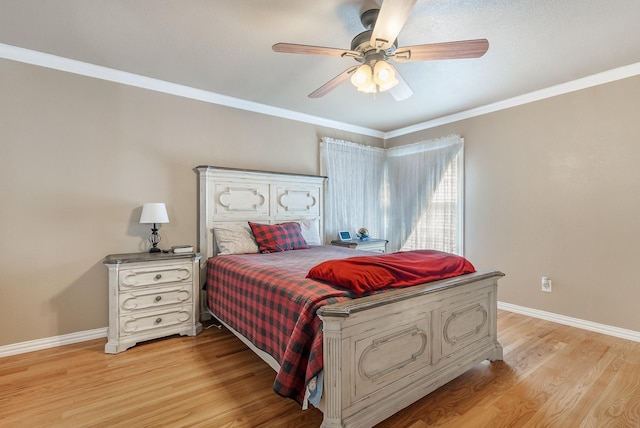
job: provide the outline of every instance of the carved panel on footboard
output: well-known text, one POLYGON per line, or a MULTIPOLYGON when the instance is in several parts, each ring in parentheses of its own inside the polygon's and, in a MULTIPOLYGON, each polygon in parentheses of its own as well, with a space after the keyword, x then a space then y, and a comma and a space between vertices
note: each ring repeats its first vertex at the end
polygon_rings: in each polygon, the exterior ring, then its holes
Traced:
POLYGON ((440 312, 440 317, 442 336, 440 342, 439 356, 444 358, 458 351, 463 348, 481 340, 490 341, 489 320, 489 304, 487 295, 483 295, 462 302, 447 310, 440 312))
POLYGON ((422 311, 412 311, 406 315, 406 322, 398 325, 390 322, 386 317, 368 325, 376 332, 371 335, 371 330, 355 335, 352 339, 354 356, 353 360, 356 376, 351 385, 350 397, 352 403, 377 391, 405 376, 431 364, 431 343, 430 336, 431 324, 430 319, 432 314, 422 311))

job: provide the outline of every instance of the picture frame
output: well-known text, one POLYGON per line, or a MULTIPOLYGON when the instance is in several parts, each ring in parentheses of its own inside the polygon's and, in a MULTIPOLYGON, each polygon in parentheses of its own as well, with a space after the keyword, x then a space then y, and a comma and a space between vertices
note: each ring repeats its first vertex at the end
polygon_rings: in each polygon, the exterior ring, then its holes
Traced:
POLYGON ((348 241, 352 240, 352 237, 350 232, 348 231, 339 231, 338 234, 340 240, 343 241, 348 241))

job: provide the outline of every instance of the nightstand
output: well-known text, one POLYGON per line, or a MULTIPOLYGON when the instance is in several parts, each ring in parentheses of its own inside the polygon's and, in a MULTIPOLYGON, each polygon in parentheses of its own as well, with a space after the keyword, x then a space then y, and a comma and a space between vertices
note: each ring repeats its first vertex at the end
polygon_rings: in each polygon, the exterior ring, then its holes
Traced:
POLYGON ((199 254, 148 253, 110 254, 103 261, 109 271, 109 317, 108 340, 104 353, 117 354, 143 341, 176 334, 194 336, 201 332, 202 326, 199 320, 199 254))
POLYGON ((349 240, 335 240, 331 241, 331 245, 346 247, 354 249, 375 252, 382 253, 386 253, 386 245, 388 241, 383 239, 374 239, 372 238, 368 240, 353 239, 349 240))

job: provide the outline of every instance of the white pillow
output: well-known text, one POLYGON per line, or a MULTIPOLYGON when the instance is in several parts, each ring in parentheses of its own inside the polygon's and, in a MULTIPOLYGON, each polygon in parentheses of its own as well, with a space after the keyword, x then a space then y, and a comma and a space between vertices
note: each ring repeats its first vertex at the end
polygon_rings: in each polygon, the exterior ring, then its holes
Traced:
POLYGON ((306 219, 298 221, 301 226, 301 233, 308 245, 322 245, 322 241, 320 237, 319 223, 319 219, 312 219, 310 220, 306 219))
POLYGON ((258 247, 251 231, 248 225, 234 224, 230 224, 228 225, 220 225, 214 226, 213 231, 214 237, 218 250, 219 255, 241 254, 258 253, 258 247))

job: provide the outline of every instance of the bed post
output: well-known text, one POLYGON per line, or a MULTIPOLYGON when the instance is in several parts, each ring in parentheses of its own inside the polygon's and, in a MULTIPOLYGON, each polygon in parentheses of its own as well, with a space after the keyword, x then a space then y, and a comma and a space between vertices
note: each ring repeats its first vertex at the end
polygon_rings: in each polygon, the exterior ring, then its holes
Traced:
POLYGON ((196 170, 198 174, 198 187, 199 191, 198 200, 198 230, 197 251, 201 254, 200 273, 202 282, 206 277, 205 267, 207 259, 213 255, 213 244, 211 239, 209 230, 211 226, 209 222, 208 213, 212 212, 209 184, 209 167, 205 166, 197 166, 196 170))
POLYGON ((324 400, 324 419, 321 428, 342 428, 342 410, 343 406, 342 401, 342 382, 341 363, 343 359, 342 350, 342 321, 346 318, 337 318, 320 315, 319 316, 323 322, 323 346, 324 380, 323 388, 324 400))
POLYGON ((493 288, 490 294, 491 309, 490 314, 490 329, 494 344, 494 349, 488 357, 489 361, 503 361, 503 349, 501 345, 498 341, 497 328, 497 296, 498 278, 493 279, 493 288))
POLYGON ((207 213, 211 212, 208 181, 209 177, 209 168, 205 166, 199 166, 195 168, 198 175, 198 187, 199 191, 198 200, 198 224, 197 251, 201 256, 198 266, 200 276, 199 276, 201 283, 197 285, 200 293, 200 321, 207 321, 211 319, 211 315, 207 309, 206 296, 204 289, 204 284, 206 280, 206 265, 208 258, 212 256, 212 243, 207 230, 209 230, 207 213))

